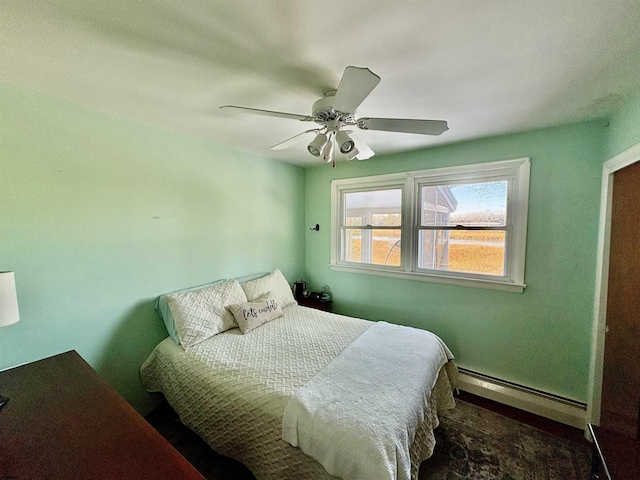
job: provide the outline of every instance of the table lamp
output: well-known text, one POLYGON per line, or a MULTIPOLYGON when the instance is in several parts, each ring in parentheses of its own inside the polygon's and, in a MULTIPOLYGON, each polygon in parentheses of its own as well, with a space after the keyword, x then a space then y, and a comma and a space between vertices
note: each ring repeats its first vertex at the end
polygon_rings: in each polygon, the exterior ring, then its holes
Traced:
MULTIPOLYGON (((19 320, 19 314, 16 289, 15 284, 14 272, 0 272, 0 327, 2 327, 15 323, 19 320)), ((0 408, 8 402, 9 398, 0 394, 0 408)))

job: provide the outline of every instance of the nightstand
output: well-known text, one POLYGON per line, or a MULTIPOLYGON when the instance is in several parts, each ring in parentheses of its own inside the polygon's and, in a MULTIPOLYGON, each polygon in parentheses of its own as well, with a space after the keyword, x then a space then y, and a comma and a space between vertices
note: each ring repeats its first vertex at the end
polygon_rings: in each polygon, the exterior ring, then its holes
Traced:
POLYGON ((307 307, 325 311, 329 311, 330 306, 332 302, 331 300, 323 301, 324 300, 313 299, 308 297, 304 298, 296 299, 299 305, 307 307))

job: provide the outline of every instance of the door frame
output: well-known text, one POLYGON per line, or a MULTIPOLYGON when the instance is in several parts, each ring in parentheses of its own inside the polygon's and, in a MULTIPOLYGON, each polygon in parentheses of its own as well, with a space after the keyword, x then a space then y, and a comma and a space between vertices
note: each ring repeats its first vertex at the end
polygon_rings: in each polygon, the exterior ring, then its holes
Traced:
MULTIPOLYGON (((594 303, 593 311, 592 342, 586 418, 588 422, 596 425, 600 424, 605 338, 609 268, 611 222, 614 172, 640 161, 640 143, 613 157, 603 164, 600 215, 599 221, 594 303)), ((587 424, 584 431, 588 435, 587 424)))

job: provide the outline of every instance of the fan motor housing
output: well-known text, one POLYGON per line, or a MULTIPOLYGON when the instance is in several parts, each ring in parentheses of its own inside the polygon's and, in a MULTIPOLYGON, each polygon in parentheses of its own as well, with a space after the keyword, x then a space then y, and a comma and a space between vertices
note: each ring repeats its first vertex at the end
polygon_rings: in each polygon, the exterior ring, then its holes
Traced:
POLYGON ((354 124, 356 119, 352 113, 346 113, 335 111, 333 108, 333 103, 336 92, 334 89, 325 93, 325 96, 313 103, 312 110, 312 116, 315 122, 323 125, 332 120, 338 120, 343 123, 354 124))

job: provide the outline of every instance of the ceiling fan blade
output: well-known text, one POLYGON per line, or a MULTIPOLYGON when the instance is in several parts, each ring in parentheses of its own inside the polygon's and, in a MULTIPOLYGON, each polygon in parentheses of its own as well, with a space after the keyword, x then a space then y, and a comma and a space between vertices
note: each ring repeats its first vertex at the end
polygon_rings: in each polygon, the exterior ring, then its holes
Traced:
POLYGON ((397 119, 385 118, 359 118, 356 125, 363 130, 373 130, 410 133, 430 135, 439 135, 449 129, 446 121, 436 120, 397 119))
POLYGON ((270 146, 271 150, 280 150, 288 148, 305 140, 306 136, 310 133, 318 133, 322 130, 317 129, 313 129, 301 133, 294 136, 290 138, 271 147, 270 146))
POLYGON ((302 121, 311 121, 314 119, 309 116, 289 113, 266 110, 230 105, 223 105, 218 108, 225 109, 230 109, 245 113, 257 115, 274 117, 281 118, 292 119, 302 121))
POLYGON ((344 113, 353 113, 377 85, 380 81, 380 77, 373 73, 367 68, 349 66, 346 67, 337 90, 335 94, 332 106, 335 110, 344 113))
POLYGON ((358 151, 354 158, 361 160, 365 160, 375 155, 375 153, 354 131, 346 131, 350 136, 354 142, 355 147, 358 151))

